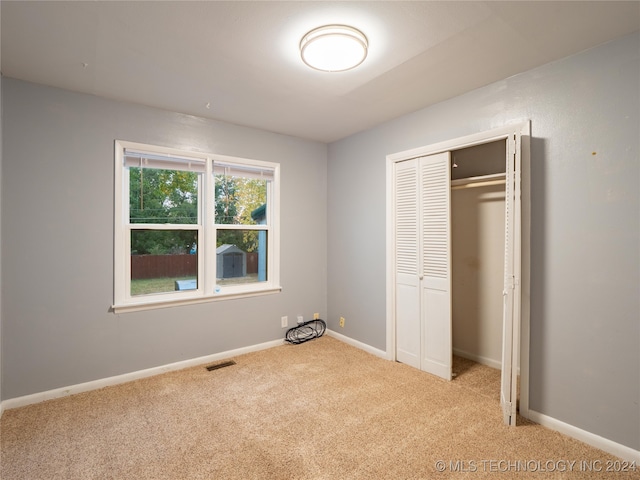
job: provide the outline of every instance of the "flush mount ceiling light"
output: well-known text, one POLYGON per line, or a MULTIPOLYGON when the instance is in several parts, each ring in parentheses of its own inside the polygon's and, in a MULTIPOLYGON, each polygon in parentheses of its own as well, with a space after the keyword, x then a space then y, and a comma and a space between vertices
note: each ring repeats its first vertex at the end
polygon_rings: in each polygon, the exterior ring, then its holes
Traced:
POLYGON ((355 28, 343 25, 326 25, 312 30, 303 37, 300 43, 300 49, 302 60, 310 67, 318 70, 330 72, 340 72, 354 68, 362 63, 367 56, 368 44, 367 36, 355 28))

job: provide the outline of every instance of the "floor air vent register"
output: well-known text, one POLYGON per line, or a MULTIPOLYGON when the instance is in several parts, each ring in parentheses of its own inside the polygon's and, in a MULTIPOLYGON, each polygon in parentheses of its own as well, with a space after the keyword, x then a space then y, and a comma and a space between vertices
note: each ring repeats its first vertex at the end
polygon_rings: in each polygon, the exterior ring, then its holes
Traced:
POLYGON ((209 371, 211 371, 230 366, 234 365, 237 363, 234 361, 226 361, 220 363, 208 366, 205 368, 209 371))

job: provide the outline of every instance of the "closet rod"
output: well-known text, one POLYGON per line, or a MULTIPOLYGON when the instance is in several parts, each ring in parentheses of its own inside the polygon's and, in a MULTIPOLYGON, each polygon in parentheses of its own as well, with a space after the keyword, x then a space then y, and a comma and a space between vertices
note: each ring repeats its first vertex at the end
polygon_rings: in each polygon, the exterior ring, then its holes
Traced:
POLYGON ((491 180, 471 183, 467 183, 458 185, 452 185, 451 189, 454 190, 469 188, 480 187, 494 185, 505 184, 507 180, 503 179, 498 180, 491 180))
POLYGON ((496 173, 498 174, 493 174, 457 179, 451 181, 451 189, 467 188, 485 186, 491 185, 504 184, 506 177, 505 173, 496 173))

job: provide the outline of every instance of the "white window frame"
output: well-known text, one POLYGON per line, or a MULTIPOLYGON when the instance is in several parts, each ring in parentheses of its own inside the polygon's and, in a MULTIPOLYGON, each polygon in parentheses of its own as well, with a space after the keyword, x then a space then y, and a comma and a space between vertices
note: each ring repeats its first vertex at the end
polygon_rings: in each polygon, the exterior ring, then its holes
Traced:
POLYGON ((280 179, 280 165, 276 163, 208 153, 193 152, 126 141, 115 140, 114 230, 114 303, 111 310, 117 313, 169 307, 270 294, 280 292, 280 237, 279 233, 280 179), (206 168, 200 176, 198 192, 198 222, 194 224, 144 224, 144 229, 179 230, 198 230, 198 276, 197 289, 135 296, 130 295, 131 269, 131 231, 140 228, 141 224, 130 224, 129 219, 129 171, 125 164, 124 153, 126 149, 141 152, 169 160, 176 157, 192 159, 196 162, 203 162, 206 168), (267 190, 267 225, 216 225, 214 202, 214 165, 218 163, 273 170, 273 178, 267 190), (251 230, 267 230, 267 281, 243 284, 216 285, 216 233, 218 229, 251 230))

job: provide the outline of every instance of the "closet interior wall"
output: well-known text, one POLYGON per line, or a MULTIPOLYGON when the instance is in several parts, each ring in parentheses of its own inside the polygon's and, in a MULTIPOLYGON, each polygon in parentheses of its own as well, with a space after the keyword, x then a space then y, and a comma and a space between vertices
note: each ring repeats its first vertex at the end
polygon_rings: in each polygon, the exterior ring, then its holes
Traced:
POLYGON ((505 170, 506 142, 502 140, 458 150, 452 152, 451 230, 452 266, 452 337, 454 354, 501 370, 503 316, 503 305, 505 230, 505 185, 499 179, 505 170), (475 184, 466 181, 487 175, 499 177, 475 184))

